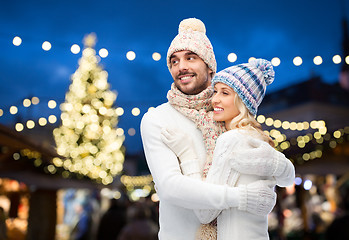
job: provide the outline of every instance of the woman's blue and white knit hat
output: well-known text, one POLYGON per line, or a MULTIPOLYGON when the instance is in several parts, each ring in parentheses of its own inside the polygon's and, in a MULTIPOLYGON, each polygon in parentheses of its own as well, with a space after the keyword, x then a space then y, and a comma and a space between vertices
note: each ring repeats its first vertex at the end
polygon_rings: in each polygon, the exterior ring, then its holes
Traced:
POLYGON ((219 82, 223 83, 231 87, 239 96, 248 109, 253 115, 257 115, 257 109, 265 95, 267 85, 271 84, 274 80, 275 73, 273 69, 272 65, 269 61, 262 59, 258 59, 248 62, 250 63, 241 64, 229 67, 217 73, 212 80, 212 87, 219 82))

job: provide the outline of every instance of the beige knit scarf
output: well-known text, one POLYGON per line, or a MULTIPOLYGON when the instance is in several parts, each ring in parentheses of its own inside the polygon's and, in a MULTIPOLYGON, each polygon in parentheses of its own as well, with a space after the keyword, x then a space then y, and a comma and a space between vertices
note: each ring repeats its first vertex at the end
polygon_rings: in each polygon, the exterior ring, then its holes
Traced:
MULTIPOLYGON (((224 122, 217 122, 213 120, 213 115, 211 101, 213 92, 213 88, 211 86, 200 93, 196 95, 184 95, 173 83, 167 95, 168 100, 173 107, 195 123, 198 129, 200 129, 203 135, 204 143, 206 149, 207 155, 205 166, 203 172, 203 179, 205 179, 212 162, 213 154, 217 139, 222 133, 226 131, 224 122)), ((212 240, 217 239, 217 222, 215 220, 208 224, 202 224, 199 229, 196 238, 198 240, 212 240)))

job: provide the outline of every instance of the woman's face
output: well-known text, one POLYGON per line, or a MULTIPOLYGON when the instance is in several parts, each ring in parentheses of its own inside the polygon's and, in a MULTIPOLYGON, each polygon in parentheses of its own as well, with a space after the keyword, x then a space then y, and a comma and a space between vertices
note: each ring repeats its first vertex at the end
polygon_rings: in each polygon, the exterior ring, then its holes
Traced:
POLYGON ((236 94, 234 90, 230 87, 223 83, 217 83, 214 87, 214 94, 212 100, 212 105, 214 108, 214 112, 213 119, 216 121, 224 121, 226 127, 229 131, 229 126, 232 119, 236 117, 240 112, 239 111, 235 105, 235 98, 236 94))

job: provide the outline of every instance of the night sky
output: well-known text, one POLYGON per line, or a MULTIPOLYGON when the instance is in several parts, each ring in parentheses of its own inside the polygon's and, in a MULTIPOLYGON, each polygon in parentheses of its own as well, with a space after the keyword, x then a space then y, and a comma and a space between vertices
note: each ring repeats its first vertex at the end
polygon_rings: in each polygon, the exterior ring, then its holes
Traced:
POLYGON ((199 18, 205 23, 208 36, 214 48, 218 65, 218 71, 234 64, 247 62, 250 57, 264 58, 270 60, 275 57, 280 58, 281 64, 275 68, 276 76, 274 83, 268 87, 267 94, 306 80, 311 76, 318 75, 327 83, 337 83, 340 65, 332 62, 333 55, 341 54, 342 29, 341 22, 344 17, 349 17, 349 0, 337 0, 279 1, 275 0, 227 1, 218 0, 214 1, 198 0, 161 1, 151 0, 108 1, 104 0, 94 1, 52 0, 48 1, 2 0, 0 4, 0 107, 3 111, 0 122, 13 128, 18 119, 33 119, 54 114, 58 117, 60 113, 58 107, 54 110, 47 108, 47 101, 53 99, 59 104, 63 102, 70 83, 70 76, 76 71, 81 53, 74 54, 69 50, 73 43, 83 47, 82 40, 87 33, 95 32, 98 39, 95 49, 107 48, 109 54, 106 58, 102 58, 100 64, 109 74, 108 80, 111 85, 111 89, 118 92, 116 105, 125 108, 125 113, 121 118, 118 126, 124 128, 126 133, 125 145, 129 154, 142 151, 139 129, 140 118, 150 107, 154 107, 166 101, 166 94, 170 87, 172 80, 166 65, 166 53, 172 39, 176 36, 179 22, 184 18, 193 17, 199 18), (20 107, 24 98, 36 96, 42 101, 39 105, 28 108, 20 107), (11 105, 19 106, 19 113, 14 116, 8 112, 11 105), (227 59, 228 54, 234 52, 237 56, 237 61, 231 64, 227 59), (136 54, 135 60, 129 61, 126 57, 126 52, 133 50, 136 54), (52 44, 51 50, 45 51, 40 47, 45 40, 52 44), (12 41, 15 36, 21 37, 23 43, 19 46, 13 46, 12 41), (142 113, 135 118, 130 112, 133 107, 139 107, 142 113), (303 65, 295 66, 292 61, 297 55, 303 59, 303 65), (320 65, 315 65, 312 60, 316 56, 321 56, 324 62, 320 65), (154 61, 151 56, 155 52, 161 53, 161 61, 154 61), (130 127, 136 130, 135 136, 128 136, 127 131, 130 127))

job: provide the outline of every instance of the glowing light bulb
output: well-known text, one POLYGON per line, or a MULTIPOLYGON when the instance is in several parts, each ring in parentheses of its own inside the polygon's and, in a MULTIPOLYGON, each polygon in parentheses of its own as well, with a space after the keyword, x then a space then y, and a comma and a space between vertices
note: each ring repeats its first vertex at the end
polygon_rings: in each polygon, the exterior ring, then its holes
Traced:
POLYGON ((30 129, 34 128, 35 126, 35 122, 32 120, 28 120, 26 124, 27 128, 30 129))
POLYGON ((298 56, 294 58, 293 61, 294 65, 296 66, 300 66, 303 62, 302 58, 298 56))
POLYGON ((310 180, 305 180, 303 186, 305 190, 310 190, 312 186, 312 181, 310 180))
POLYGON ((50 50, 52 46, 50 42, 46 41, 42 44, 42 49, 46 51, 49 51, 50 50))
POLYGON ((13 38, 13 43, 16 47, 17 46, 21 45, 22 41, 23 40, 19 37, 17 36, 13 38))
POLYGON ((323 60, 322 60, 321 56, 317 56, 315 57, 314 57, 313 61, 315 65, 319 65, 322 64, 323 60))
POLYGON ((159 61, 161 58, 161 54, 157 52, 154 52, 152 55, 153 60, 155 61, 159 61))
POLYGON ((11 111, 9 112, 13 115, 17 113, 18 112, 18 108, 15 106, 11 106, 9 111, 11 111))
POLYGON ((266 118, 265 117, 264 115, 260 115, 257 117, 257 121, 262 124, 263 123, 264 123, 266 118))
POLYGON ((33 105, 37 105, 40 101, 38 97, 32 97, 32 99, 31 100, 33 105))
POLYGON ((140 109, 136 107, 131 110, 133 111, 131 111, 134 116, 138 116, 140 113, 140 109))
POLYGON ((302 182, 302 178, 300 177, 296 177, 295 179, 295 183, 296 185, 300 185, 302 182))
POLYGON ((249 63, 254 60, 256 60, 256 58, 254 57, 250 57, 248 60, 249 63))
POLYGON ((56 122, 57 121, 57 117, 54 115, 50 115, 48 119, 48 121, 52 124, 56 122))
POLYGON ((57 105, 55 101, 54 100, 50 100, 48 103, 48 107, 52 109, 54 109, 57 105))
POLYGON ((15 126, 16 131, 20 132, 21 131, 25 128, 24 127, 22 123, 17 123, 15 126))
POLYGON ((237 55, 234 53, 230 53, 227 58, 229 62, 233 62, 232 63, 236 61, 237 59, 237 55))
POLYGON ((278 57, 274 57, 271 61, 272 65, 275 66, 279 66, 281 62, 281 61, 278 57))
POLYGON ((335 55, 335 57, 334 55, 332 59, 335 64, 337 64, 341 63, 341 59, 340 55, 335 55))
POLYGON ((40 126, 44 126, 48 123, 47 122, 46 118, 41 117, 41 119, 40 117, 38 122, 40 126))
POLYGON ((31 101, 28 99, 24 99, 23 102, 23 106, 25 107, 29 107, 31 105, 31 101))
POLYGON ((117 107, 115 111, 118 116, 122 116, 124 113, 124 109, 120 107, 118 107, 118 109, 117 107))
POLYGON ((106 58, 107 57, 109 53, 107 49, 103 48, 99 50, 99 56, 103 58, 106 58))
POLYGON ((80 51, 80 46, 76 44, 73 44, 71 47, 71 52, 74 54, 78 54, 80 51))
POLYGON ((126 56, 128 60, 132 61, 133 60, 137 57, 136 56, 135 52, 131 51, 127 52, 126 56))

